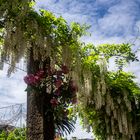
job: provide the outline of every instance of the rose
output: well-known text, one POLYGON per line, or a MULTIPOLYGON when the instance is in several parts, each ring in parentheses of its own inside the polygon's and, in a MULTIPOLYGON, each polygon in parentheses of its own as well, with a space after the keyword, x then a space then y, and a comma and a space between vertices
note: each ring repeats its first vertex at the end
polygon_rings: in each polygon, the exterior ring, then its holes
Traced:
POLYGON ((41 78, 44 76, 45 72, 44 71, 40 69, 36 74, 36 76, 40 77, 41 78))

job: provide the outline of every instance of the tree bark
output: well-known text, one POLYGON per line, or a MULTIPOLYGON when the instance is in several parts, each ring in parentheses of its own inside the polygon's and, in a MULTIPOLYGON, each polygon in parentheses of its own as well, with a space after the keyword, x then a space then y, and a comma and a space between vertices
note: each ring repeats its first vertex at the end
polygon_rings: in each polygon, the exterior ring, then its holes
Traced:
MULTIPOLYGON (((54 140, 55 132, 54 121, 53 112, 46 112, 51 106, 50 101, 51 95, 47 93, 46 92, 46 88, 45 90, 42 94, 38 93, 35 91, 29 91, 27 94, 27 140, 54 140)), ((40 61, 36 60, 36 62, 33 58, 33 51, 31 47, 29 58, 27 64, 27 72, 28 74, 32 74, 36 73, 39 69, 40 61)), ((50 64, 50 60, 48 57, 43 63, 43 69, 46 70, 50 64)))
MULTIPOLYGON (((32 90, 33 91, 28 91, 27 94, 27 140, 44 140, 43 129, 43 107, 42 105, 43 97, 39 94, 32 90)), ((27 64, 27 73, 29 74, 33 74, 37 71, 39 70, 39 61, 34 61, 33 56, 33 50, 31 47, 29 51, 29 56, 27 64)))
MULTIPOLYGON (((50 94, 46 92, 46 88, 45 88, 42 94, 43 96, 43 126, 44 136, 44 140, 54 140, 55 132, 54 119, 53 114, 53 110, 51 109, 50 111, 51 105, 50 101, 52 97, 52 94, 50 94)), ((43 63, 43 70, 46 71, 49 69, 50 69, 50 58, 48 57, 43 63)))
POLYGON ((45 109, 49 108, 48 109, 51 107, 50 102, 50 98, 52 97, 47 94, 45 94, 44 97, 44 102, 42 103, 44 103, 43 107, 44 111, 43 110, 44 114, 44 118, 43 116, 44 122, 44 130, 43 128, 44 132, 44 140, 54 140, 55 132, 54 120, 53 113, 52 111, 48 111, 45 109))
POLYGON ((27 96, 27 140, 46 140, 44 139, 43 124, 43 119, 42 104, 42 97, 38 96, 37 93, 31 92, 30 94, 28 91, 27 96))

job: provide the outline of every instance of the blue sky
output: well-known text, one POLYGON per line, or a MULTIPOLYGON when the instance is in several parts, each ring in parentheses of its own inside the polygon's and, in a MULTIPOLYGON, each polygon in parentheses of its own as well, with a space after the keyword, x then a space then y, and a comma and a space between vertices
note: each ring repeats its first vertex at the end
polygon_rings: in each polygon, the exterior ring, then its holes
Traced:
MULTIPOLYGON (((104 43, 127 43, 127 42, 135 44, 133 48, 134 50, 140 47, 140 0, 36 0, 37 4, 35 7, 36 9, 43 8, 50 11, 54 13, 58 16, 63 16, 67 21, 69 23, 73 21, 78 22, 82 24, 85 23, 91 26, 90 30, 91 36, 83 37, 82 40, 87 43, 90 42, 96 45, 104 43)), ((3 71, 0 71, 0 97, 1 101, 0 106, 16 103, 21 103, 26 102, 26 94, 24 90, 26 86, 23 81, 23 76, 27 74, 21 71, 18 71, 9 78, 6 77, 6 71, 8 66, 6 65, 3 71)), ((134 63, 129 65, 129 69, 125 69, 128 71, 132 71, 137 75, 138 79, 137 81, 140 81, 140 62, 134 63)), ((84 133, 79 131, 79 135, 84 135, 84 133)), ((74 134, 76 135, 78 131, 74 134)), ((140 57, 140 52, 139 55, 140 57)), ((77 128, 80 129, 82 128, 77 128)))
POLYGON ((139 14, 140 10, 140 1, 138 0, 37 0, 37 7, 40 7, 51 11, 58 15, 61 15, 69 22, 73 21, 82 23, 86 23, 92 26, 90 30, 91 34, 92 32, 92 37, 90 37, 86 38, 86 42, 93 42, 94 44, 107 43, 105 42, 113 43, 111 42, 118 43, 131 40, 133 40, 138 34, 138 28, 140 28, 140 18, 139 14))
MULTIPOLYGON (((87 43, 92 43, 95 45, 106 43, 129 43, 134 44, 133 47, 134 52, 136 49, 140 48, 140 14, 139 16, 140 10, 140 0, 36 0, 37 4, 35 8, 37 9, 42 8, 50 11, 54 13, 55 15, 60 16, 60 15, 64 17, 67 21, 69 23, 74 21, 82 24, 86 23, 87 25, 91 25, 91 27, 89 31, 91 34, 91 36, 83 37, 82 40, 83 41, 87 43)), ((140 78, 140 63, 134 63, 129 65, 129 69, 125 69, 128 71, 131 71, 136 73, 139 80, 140 78)), ((138 55, 140 59, 140 52, 138 55)))

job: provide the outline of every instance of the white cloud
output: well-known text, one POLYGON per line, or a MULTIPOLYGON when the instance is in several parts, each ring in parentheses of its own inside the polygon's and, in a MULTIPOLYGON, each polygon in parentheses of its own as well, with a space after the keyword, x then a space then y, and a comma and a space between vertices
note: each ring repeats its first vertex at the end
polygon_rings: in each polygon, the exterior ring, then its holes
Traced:
POLYGON ((140 30, 140 21, 139 19, 136 23, 136 25, 140 30))
POLYGON ((132 18, 126 14, 124 15, 122 15, 118 13, 114 14, 110 14, 106 16, 98 21, 100 30, 104 34, 108 36, 121 36, 128 35, 128 34, 131 30, 132 24, 131 26, 132 22, 131 24, 132 19, 131 21, 132 18), (126 26, 127 24, 127 28, 126 26), (129 21, 131 22, 128 22, 129 21))
POLYGON ((26 92, 24 92, 24 91, 26 87, 26 85, 24 83, 23 79, 24 75, 25 75, 27 74, 21 71, 18 71, 10 76, 8 79, 7 74, 7 70, 8 66, 6 64, 3 70, 4 71, 0 71, 0 99, 2 99, 0 103, 0 106, 3 106, 10 103, 11 104, 21 103, 25 103, 26 101, 26 92))
POLYGON ((122 1, 122 2, 116 5, 111 6, 108 10, 108 13, 102 18, 98 20, 99 22, 99 27, 101 28, 100 30, 104 32, 106 34, 110 34, 111 36, 115 36, 116 34, 120 36, 126 36, 131 34, 134 33, 134 26, 136 22, 137 10, 138 9, 136 3, 128 0, 127 4, 126 1, 122 1))
POLYGON ((68 22, 75 21, 77 22, 91 24, 92 26, 91 30, 93 35, 96 35, 96 32, 102 36, 107 37, 123 36, 124 37, 128 35, 130 36, 131 34, 135 35, 133 34, 138 31, 135 30, 136 21, 137 22, 140 9, 137 4, 136 1, 127 0, 127 2, 123 0, 115 0, 117 1, 111 0, 113 1, 105 0, 96 0, 98 1, 90 0, 72 0, 74 1, 68 0, 41 0, 43 1, 37 0, 37 7, 42 7, 55 13, 58 15, 62 15, 68 22))

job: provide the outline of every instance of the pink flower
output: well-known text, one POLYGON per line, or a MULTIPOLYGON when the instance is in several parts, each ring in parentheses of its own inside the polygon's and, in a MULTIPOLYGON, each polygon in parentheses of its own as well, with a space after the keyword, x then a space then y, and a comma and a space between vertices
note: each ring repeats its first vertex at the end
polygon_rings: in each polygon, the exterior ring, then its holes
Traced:
POLYGON ((40 69, 36 74, 38 77, 42 78, 44 75, 44 71, 40 69))
POLYGON ((24 79, 25 83, 29 85, 34 85, 38 83, 39 81, 40 83, 40 77, 36 76, 32 75, 34 74, 30 74, 24 77, 24 79))
POLYGON ((52 105, 52 107, 55 107, 59 104, 57 99, 54 97, 50 100, 50 102, 52 105))
POLYGON ((68 74, 69 72, 69 70, 67 66, 66 65, 62 65, 61 67, 62 71, 64 74, 68 74))
POLYGON ((29 84, 29 77, 27 76, 24 77, 24 82, 27 84, 29 84))
POLYGON ((35 80, 35 84, 36 83, 40 82, 41 78, 38 76, 34 76, 35 80))
POLYGON ((30 74, 24 77, 24 79, 25 83, 29 85, 31 85, 35 83, 35 79, 33 74, 30 74))

